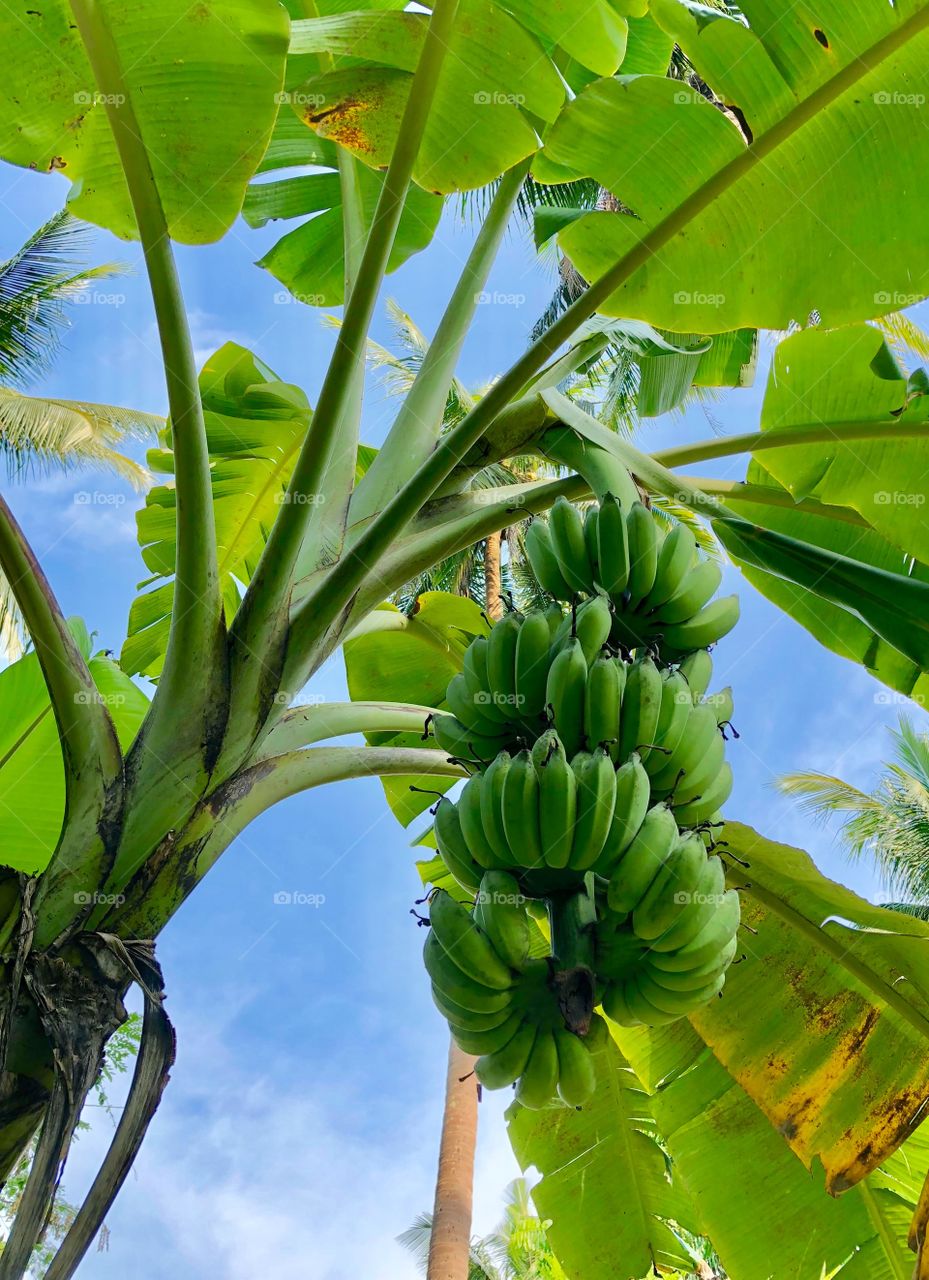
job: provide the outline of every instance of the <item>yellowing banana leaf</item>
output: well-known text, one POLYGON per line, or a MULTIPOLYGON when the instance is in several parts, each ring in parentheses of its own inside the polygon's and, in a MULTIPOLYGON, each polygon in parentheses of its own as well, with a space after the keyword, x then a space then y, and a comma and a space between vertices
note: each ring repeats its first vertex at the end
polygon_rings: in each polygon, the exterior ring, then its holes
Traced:
POLYGON ((885 0, 824 0, 812 10, 771 0, 747 0, 741 7, 749 25, 689 0, 654 0, 649 13, 679 43, 709 87, 731 108, 724 112, 681 81, 651 76, 599 80, 577 96, 546 135, 544 157, 566 170, 594 178, 614 193, 628 213, 587 212, 563 219, 559 245, 586 278, 593 280, 644 242, 652 250, 603 309, 611 314, 640 317, 675 331, 719 332, 745 326, 784 328, 817 310, 828 327, 889 312, 929 295, 929 224, 923 215, 929 191, 929 172, 911 162, 913 139, 920 131, 926 61, 929 54, 929 0, 890 4, 885 0))
MULTIPOLYGON (((283 236, 257 263, 281 282, 299 302, 314 306, 340 306, 344 300, 344 234, 342 199, 338 173, 332 169, 270 182, 254 182, 248 187, 242 215, 252 227, 260 227, 272 220, 314 216, 283 236)), ((440 219, 443 201, 438 197, 413 185, 408 192, 388 262, 389 273, 430 243, 440 219)), ((355 170, 366 227, 370 227, 383 181, 383 175, 361 165, 355 170)), ((296 122, 305 134, 314 137, 305 127, 296 122)))
POLYGON ((598 1090, 580 1111, 561 1107, 532 1112, 514 1102, 507 1113, 509 1137, 522 1169, 536 1168, 543 1177, 533 1190, 533 1200, 541 1217, 552 1222, 546 1234, 569 1280, 641 1280, 661 1269, 690 1270, 690 1257, 666 1220, 673 1220, 692 1233, 699 1233, 699 1214, 681 1186, 661 1145, 650 1099, 619 1050, 598 1023, 593 1051, 598 1090))
MULTIPOLYGON (((247 585, 257 564, 269 530, 285 497, 292 468, 310 421, 311 409, 301 389, 282 382, 250 351, 229 342, 205 363, 199 378, 209 446, 220 575, 228 619, 234 614, 240 597, 240 586, 247 585)), ((172 483, 153 487, 137 517, 138 537, 145 563, 153 574, 133 603, 120 663, 128 673, 159 676, 165 652, 173 602, 173 576, 175 568, 175 491, 172 483)), ((151 469, 170 475, 174 472, 169 433, 162 448, 149 454, 151 469)))
POLYGON ((835 1195, 852 1187, 889 1157, 923 1119, 929 1096, 929 926, 875 906, 822 875, 805 852, 765 839, 747 826, 727 821, 720 850, 731 871, 731 884, 750 887, 742 894, 744 928, 739 934, 743 960, 732 967, 722 999, 713 1001, 690 1019, 702 1039, 808 1167, 818 1160, 824 1168, 826 1189, 835 1195))
POLYGON ((706 1047, 686 1020, 658 1030, 611 1028, 618 1043, 649 1095, 648 1103, 659 1134, 670 1155, 674 1180, 697 1209, 701 1233, 709 1236, 728 1274, 741 1280, 768 1280, 772 1277, 815 1277, 836 1267, 844 1280, 910 1280, 914 1259, 907 1246, 907 1230, 929 1163, 929 1142, 923 1130, 919 1130, 873 1174, 837 1200, 826 1193, 821 1168, 808 1172, 753 1102, 706 1047))
MULTIPOLYGON (((564 83, 536 37, 490 0, 462 0, 414 171, 415 181, 427 191, 444 193, 483 186, 536 150, 538 142, 533 120, 553 121, 564 102, 564 83)), ((335 69, 309 78, 294 93, 294 105, 303 120, 321 136, 342 145, 372 168, 384 167, 390 159, 429 17, 419 11, 375 14, 358 12, 295 23, 293 54, 328 53, 335 59, 335 69)))
MULTIPOLYGON (((159 0, 145 5, 103 0, 93 6, 111 35, 122 70, 129 103, 147 149, 171 235, 183 243, 205 243, 220 239, 238 214, 247 183, 261 160, 277 113, 276 95, 282 90, 289 24, 285 10, 274 0, 218 0, 192 5, 183 0, 159 0)), ((5 63, 0 92, 0 157, 12 163, 43 172, 62 172, 73 181, 71 206, 76 214, 125 238, 136 236, 135 222, 107 117, 107 102, 97 89, 68 0, 53 0, 33 7, 5 7, 0 18, 0 37, 5 63)))
POLYGON ((765 450, 758 455, 764 467, 796 498, 814 497, 822 502, 856 509, 872 528, 908 555, 929 564, 929 534, 925 509, 929 494, 929 401, 924 375, 906 377, 879 330, 862 324, 833 331, 807 330, 787 338, 776 348, 761 416, 761 430, 830 423, 833 429, 830 441, 783 449, 765 450), (842 423, 870 421, 926 423, 924 436, 843 440, 842 423))
MULTIPOLYGON (((414 613, 410 618, 388 603, 368 617, 343 646, 349 692, 353 701, 377 700, 392 702, 410 702, 410 694, 415 692, 417 703, 442 708, 449 680, 461 670, 464 652, 473 637, 487 634, 489 626, 480 608, 473 600, 445 592, 425 592, 420 596, 414 613)), ((436 792, 454 786, 454 779, 400 777, 383 777, 382 782, 392 812, 405 827, 434 802, 436 792), (411 785, 427 788, 432 793, 424 795, 410 790, 411 785)), ((424 746, 421 735, 380 733, 367 736, 371 745, 424 746)))
MULTIPOLYGON (((65 799, 64 774, 59 737, 45 682, 35 653, 29 654, 0 671, 0 860, 5 865, 31 874, 43 870, 54 852, 64 815, 65 799)), ((70 619, 69 628, 88 665, 98 691, 113 720, 123 751, 129 748, 148 709, 148 699, 104 653, 91 657, 92 639, 81 619, 70 619)))

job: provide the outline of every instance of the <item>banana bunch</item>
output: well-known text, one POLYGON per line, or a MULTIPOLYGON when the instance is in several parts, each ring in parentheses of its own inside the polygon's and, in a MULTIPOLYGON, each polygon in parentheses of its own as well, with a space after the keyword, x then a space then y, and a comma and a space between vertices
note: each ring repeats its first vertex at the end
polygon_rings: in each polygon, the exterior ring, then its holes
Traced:
POLYGON ((608 595, 616 610, 611 635, 612 642, 628 649, 654 642, 667 659, 709 647, 728 633, 739 619, 738 596, 713 599, 722 577, 718 564, 699 554, 692 531, 681 523, 666 534, 651 512, 642 503, 634 503, 627 513, 616 499, 607 494, 601 504, 589 507, 585 518, 567 499, 558 498, 547 521, 534 518, 525 537, 526 551, 535 576, 544 590, 558 600, 571 602, 582 596, 608 595))
POLYGON ((572 1107, 582 1105, 591 1095, 595 1085, 593 1064, 584 1041, 567 1029, 551 984, 551 966, 546 959, 530 959, 530 921, 518 883, 504 872, 490 871, 482 879, 473 913, 442 890, 435 891, 430 904, 430 926, 424 949, 424 962, 432 982, 433 998, 457 1043, 467 1053, 479 1055, 475 1070, 482 1085, 494 1089, 516 1084, 516 1096, 525 1107, 539 1109, 559 1100, 572 1107))
POLYGON ((456 803, 443 798, 436 807, 434 829, 437 847, 449 871, 468 893, 476 891, 486 870, 506 870, 518 879, 521 892, 536 897, 578 886, 589 871, 606 877, 628 848, 646 817, 651 797, 649 778, 636 752, 617 770, 606 748, 577 752, 569 762, 561 737, 552 729, 541 736, 530 751, 501 752, 484 772, 469 777, 456 803))
POLYGON ((606 1016, 624 1026, 663 1025, 693 1012, 722 992, 726 972, 736 953, 740 911, 737 892, 725 889, 725 871, 718 857, 708 856, 703 840, 695 833, 680 835, 666 808, 659 806, 651 810, 639 833, 609 881, 606 909, 597 925, 596 962, 597 973, 607 985, 601 1003, 606 1016))

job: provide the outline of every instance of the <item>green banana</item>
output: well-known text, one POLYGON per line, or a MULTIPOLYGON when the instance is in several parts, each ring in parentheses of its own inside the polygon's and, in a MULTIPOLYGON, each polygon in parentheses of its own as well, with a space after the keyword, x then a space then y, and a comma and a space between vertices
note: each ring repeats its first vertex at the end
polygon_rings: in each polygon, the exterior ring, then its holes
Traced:
POLYGON ((553 644, 556 636, 563 621, 564 615, 563 608, 560 602, 554 601, 545 608, 544 613, 548 624, 549 630, 550 644, 553 644))
POLYGON ((449 755, 459 759, 474 760, 485 763, 494 757, 500 749, 501 741, 500 737, 491 737, 481 734, 464 724, 453 715, 439 714, 432 717, 432 732, 439 747, 449 755))
POLYGON ((653 792, 657 795, 669 793, 682 776, 686 777, 696 770, 713 743, 720 735, 712 709, 704 702, 690 709, 686 726, 677 749, 673 751, 670 757, 663 757, 664 763, 661 769, 654 773, 651 780, 653 792))
POLYGON ((685 576, 692 566, 696 553, 696 541, 693 532, 685 525, 678 522, 666 536, 659 553, 654 584, 643 606, 646 611, 652 611, 669 600, 679 589, 685 576))
POLYGON ((655 966, 670 972, 688 971, 707 963, 725 947, 736 935, 740 920, 740 906, 737 891, 728 890, 717 905, 710 920, 691 942, 673 952, 652 953, 652 962, 655 966))
MULTIPOLYGON (((699 989, 682 992, 673 992, 653 981, 646 971, 642 971, 636 975, 637 984, 641 993, 646 999, 663 1013, 679 1017, 686 1016, 700 1008, 721 992, 725 982, 725 975, 720 975, 699 989)), ((491 1035, 494 1033, 477 1033, 491 1035)))
POLYGON ((659 669, 649 656, 636 660, 628 671, 621 709, 621 719, 619 739, 619 759, 624 762, 634 751, 638 752, 643 764, 647 761, 651 747, 655 742, 662 698, 663 683, 659 669))
POLYGON ((591 1054, 581 1040, 571 1032, 558 1028, 553 1033, 558 1055, 558 1093, 566 1104, 571 1107, 581 1107, 592 1095, 596 1086, 595 1072, 591 1054))
POLYGON ((691 905, 692 897, 700 882, 701 874, 707 860, 706 851, 700 837, 691 835, 678 840, 664 865, 633 912, 632 922, 635 933, 644 940, 651 941, 666 933, 682 913, 691 905))
POLYGON ((483 777, 477 773, 466 782, 459 796, 457 806, 461 831, 468 849, 476 862, 485 870, 499 865, 496 855, 485 833, 482 816, 482 801, 483 777))
POLYGON ((691 991, 702 987, 728 970, 738 949, 738 939, 734 936, 720 952, 703 965, 691 970, 680 972, 668 972, 647 961, 649 975, 652 980, 668 990, 675 991, 691 991))
POLYGON ((444 950, 435 934, 429 928, 423 950, 423 957, 426 970, 439 992, 455 1003, 475 1013, 490 1013, 507 1009, 511 1003, 511 992, 497 989, 491 989, 467 976, 444 950))
POLYGON ((536 1039, 516 1088, 516 1098, 525 1107, 535 1110, 545 1107, 555 1099, 559 1077, 559 1060, 554 1034, 543 1028, 539 1028, 536 1039))
POLYGON ((534 610, 527 614, 519 631, 515 654, 515 677, 516 713, 523 719, 535 719, 544 712, 551 643, 549 621, 544 610, 534 610))
POLYGON ((530 942, 530 925, 524 905, 525 900, 514 877, 503 871, 488 871, 481 881, 475 911, 479 923, 497 953, 510 969, 521 970, 529 958, 530 942))
POLYGON ((642 503, 634 503, 627 517, 630 571, 626 590, 628 594, 628 607, 634 609, 646 598, 654 586, 657 569, 660 540, 659 529, 650 511, 642 503))
POLYGON ((675 805, 675 815, 681 827, 693 827, 712 819, 729 797, 733 786, 733 772, 729 762, 724 762, 714 780, 708 784, 704 792, 697 798, 681 806, 675 805))
POLYGON ((716 734, 711 740, 703 757, 674 785, 671 802, 674 807, 687 804, 701 796, 707 788, 714 782, 720 771, 725 758, 725 741, 717 726, 716 734))
POLYGON ((586 510, 584 516, 584 534, 587 559, 591 567, 593 584, 598 580, 599 551, 598 530, 599 508, 596 504, 592 504, 586 510))
POLYGON ((482 869, 471 854, 461 829, 457 805, 443 796, 436 807, 433 827, 437 848, 449 872, 462 887, 469 892, 476 892, 480 885, 482 869))
POLYGON ((636 752, 616 772, 616 796, 611 824, 600 858, 600 868, 603 874, 608 876, 626 851, 639 831, 646 816, 651 796, 649 778, 636 752))
POLYGON ((663 645, 667 648, 682 653, 705 648, 721 639, 737 624, 740 615, 739 596, 734 595, 718 598, 688 620, 677 625, 662 625, 661 632, 663 645))
POLYGON ((555 727, 564 744, 566 754, 570 757, 577 753, 584 741, 584 707, 588 667, 581 644, 576 638, 571 638, 555 657, 549 670, 546 693, 546 702, 550 709, 555 727))
POLYGON ((549 524, 552 545, 562 577, 572 587, 575 594, 582 593, 590 594, 593 590, 593 571, 587 551, 583 520, 577 508, 564 497, 558 497, 550 511, 549 524))
POLYGON ((646 771, 650 774, 658 774, 670 760, 682 741, 693 705, 686 679, 678 672, 665 670, 662 674, 661 700, 654 741, 662 749, 649 752, 646 758, 646 771))
POLYGON ((492 850, 497 864, 503 866, 511 864, 513 860, 513 854, 505 831, 503 817, 503 790, 506 778, 511 766, 511 757, 506 751, 497 755, 484 774, 480 786, 480 811, 481 821, 486 839, 492 850))
POLYGON ((585 871, 594 867, 601 855, 611 826, 616 800, 616 774, 608 752, 600 746, 594 751, 581 753, 572 760, 571 766, 577 780, 577 804, 573 843, 569 864, 572 870, 585 871))
POLYGON ((480 1083, 488 1089, 502 1088, 512 1084, 521 1076, 525 1069, 536 1039, 536 1028, 529 1022, 523 1021, 507 1044, 498 1049, 494 1053, 481 1056, 475 1064, 475 1072, 480 1083))
POLYGON ((504 829, 514 862, 522 867, 533 868, 543 866, 543 861, 539 814, 539 779, 529 751, 522 751, 512 759, 503 787, 502 804, 504 829))
POLYGON ((433 982, 431 986, 432 997, 437 1008, 448 1022, 463 1028, 476 1031, 489 1030, 498 1027, 510 1017, 512 1012, 511 1003, 507 1003, 501 1009, 489 1012, 474 1012, 455 1002, 433 982))
POLYGON ((489 704, 489 696, 486 692, 475 697, 471 693, 463 673, 458 673, 451 680, 446 691, 446 702, 451 712, 468 730, 486 738, 502 737, 507 731, 502 723, 487 718, 483 708, 489 704))
POLYGON ((598 547, 598 579, 603 589, 615 600, 619 600, 627 586, 629 577, 629 545, 626 519, 620 502, 611 495, 606 495, 600 505, 597 523, 598 547))
POLYGON ((712 678, 713 662, 711 654, 705 650, 699 650, 690 654, 679 663, 678 670, 688 683, 695 703, 705 694, 712 678))
POLYGON ((594 661, 589 670, 586 683, 584 720, 586 741, 590 750, 602 745, 618 757, 621 707, 626 675, 626 665, 604 651, 594 661))
POLYGON ((602 1001, 603 1011, 608 1018, 621 1026, 629 1028, 642 1025, 641 1021, 632 1012, 626 999, 625 992, 625 980, 611 982, 608 986, 602 1001))
POLYGON ((507 990, 512 986, 512 970, 497 953, 488 937, 473 920, 471 912, 444 890, 438 889, 433 893, 430 903, 430 921, 432 929, 443 949, 465 974, 486 987, 507 990))
POLYGON ((664 963, 659 954, 676 952, 689 944, 713 919, 720 905, 725 888, 725 870, 719 857, 711 856, 706 859, 688 905, 688 909, 680 914, 675 922, 659 937, 652 940, 653 958, 656 965, 662 968, 664 963))
POLYGON ((531 521, 525 535, 524 542, 525 548, 533 573, 543 590, 557 600, 570 601, 575 593, 562 575, 554 550, 548 523, 542 519, 536 518, 531 521))
POLYGON ((595 595, 582 603, 564 619, 552 645, 552 656, 556 655, 568 643, 569 639, 576 636, 582 647, 586 661, 591 664, 609 638, 611 631, 613 619, 609 601, 605 596, 595 595))
POLYGON ((506 709, 511 719, 516 717, 516 706, 515 666, 517 645, 522 623, 521 616, 513 610, 493 625, 488 639, 487 658, 487 674, 493 704, 506 709))
POLYGON ((505 1022, 496 1028, 479 1031, 456 1025, 450 1021, 450 1031, 458 1046, 465 1052, 472 1055, 493 1054, 507 1045, 521 1025, 523 1020, 519 1012, 513 1011, 505 1022))
POLYGON ((641 969, 628 978, 624 985, 624 997, 631 1014, 644 1025, 654 1027, 666 1025, 679 1020, 682 1015, 668 1013, 654 1005, 643 992, 640 985, 641 969))
POLYGON ((571 855, 577 806, 577 781, 573 770, 566 757, 563 745, 556 736, 552 734, 552 744, 548 755, 537 769, 539 780, 539 819, 543 861, 547 866, 558 869, 566 867, 571 855))
POLYGON ((706 695, 703 700, 713 707, 718 725, 729 724, 734 712, 734 700, 731 685, 713 694, 706 695))
POLYGON ((685 575, 676 592, 655 610, 651 617, 655 627, 683 623, 694 616, 712 599, 722 580, 722 571, 715 560, 703 559, 685 575))
POLYGON ((623 914, 631 913, 639 903, 670 854, 678 839, 678 829, 670 808, 660 803, 648 811, 639 831, 611 875, 608 888, 608 903, 611 910, 623 914))

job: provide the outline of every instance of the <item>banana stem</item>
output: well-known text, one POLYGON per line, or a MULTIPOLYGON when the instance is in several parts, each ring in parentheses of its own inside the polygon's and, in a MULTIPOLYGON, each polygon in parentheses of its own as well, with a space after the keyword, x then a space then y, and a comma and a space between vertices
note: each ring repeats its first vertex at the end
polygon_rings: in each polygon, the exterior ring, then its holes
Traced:
POLYGON ((578 893, 555 895, 549 900, 549 915, 554 963, 553 984, 567 1029, 583 1037, 589 1030, 593 1014, 595 989, 593 966, 593 925, 596 919, 595 906, 591 894, 585 889, 578 893))

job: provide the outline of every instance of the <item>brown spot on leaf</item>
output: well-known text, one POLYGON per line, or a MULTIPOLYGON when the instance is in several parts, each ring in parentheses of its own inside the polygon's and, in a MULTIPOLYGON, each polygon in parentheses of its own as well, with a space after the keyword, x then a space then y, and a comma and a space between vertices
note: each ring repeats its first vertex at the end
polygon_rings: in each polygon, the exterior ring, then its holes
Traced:
POLYGON ((820 28, 815 29, 813 34, 822 47, 827 49, 830 47, 828 39, 825 33, 820 28))

